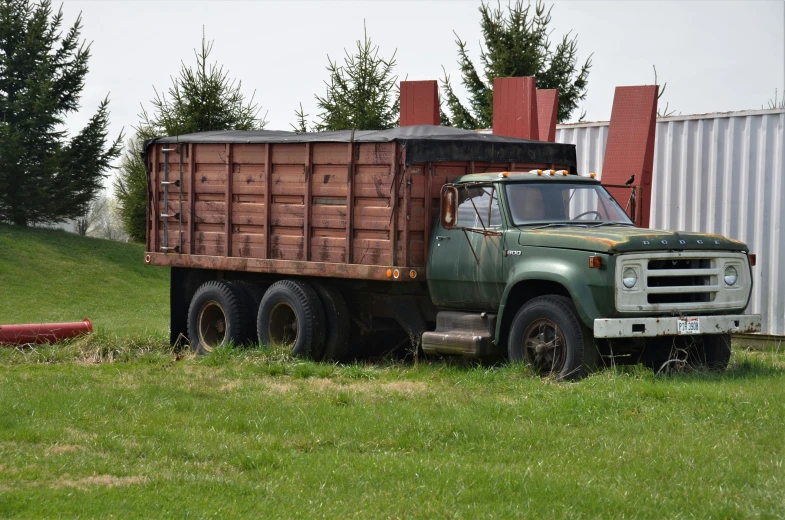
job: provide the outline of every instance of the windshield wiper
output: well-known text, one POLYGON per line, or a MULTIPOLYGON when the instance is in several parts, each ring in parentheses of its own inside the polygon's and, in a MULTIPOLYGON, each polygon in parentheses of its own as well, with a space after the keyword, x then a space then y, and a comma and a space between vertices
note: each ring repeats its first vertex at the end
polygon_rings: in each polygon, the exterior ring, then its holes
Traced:
POLYGON ((617 225, 630 227, 630 226, 634 227, 634 224, 621 222, 604 222, 588 226, 593 228, 598 227, 617 225))
POLYGON ((563 226, 579 226, 588 227, 586 224, 570 222, 557 222, 553 223, 548 223, 543 225, 539 225, 529 229, 541 229, 550 227, 563 226))

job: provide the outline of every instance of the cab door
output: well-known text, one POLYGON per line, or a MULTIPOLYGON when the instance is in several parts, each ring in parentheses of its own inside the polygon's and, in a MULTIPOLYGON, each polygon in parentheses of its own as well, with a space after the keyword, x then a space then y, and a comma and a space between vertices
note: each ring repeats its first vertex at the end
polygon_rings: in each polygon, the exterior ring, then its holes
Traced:
POLYGON ((504 288, 504 280, 502 274, 504 237, 497 190, 490 184, 458 185, 457 223, 455 228, 445 229, 438 222, 429 253, 429 287, 434 303, 438 306, 477 310, 497 310, 504 288))

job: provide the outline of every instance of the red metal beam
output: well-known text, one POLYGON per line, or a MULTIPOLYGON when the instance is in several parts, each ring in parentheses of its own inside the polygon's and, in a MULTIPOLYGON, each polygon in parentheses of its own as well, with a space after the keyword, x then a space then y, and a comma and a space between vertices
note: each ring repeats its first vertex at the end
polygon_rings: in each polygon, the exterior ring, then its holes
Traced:
POLYGON ((538 139, 539 133, 535 77, 515 77, 513 78, 494 78, 493 116, 493 133, 497 135, 529 139, 538 139))
MULTIPOLYGON (((602 172, 602 183, 610 185, 626 185, 634 174, 634 179, 629 185, 640 187, 638 191, 640 198, 637 202, 640 218, 636 220, 636 224, 642 227, 649 227, 651 200, 651 194, 657 106, 658 85, 617 87, 615 93, 602 172)), ((629 190, 613 188, 608 190, 622 203, 629 197, 629 190)))
POLYGON ((539 141, 555 142, 555 134, 558 115, 558 99, 559 91, 556 89, 545 89, 543 90, 537 89, 536 93, 538 117, 538 137, 539 141))
POLYGON ((425 125, 440 125, 438 87, 436 80, 428 80, 426 81, 401 81, 400 86, 400 126, 425 125))

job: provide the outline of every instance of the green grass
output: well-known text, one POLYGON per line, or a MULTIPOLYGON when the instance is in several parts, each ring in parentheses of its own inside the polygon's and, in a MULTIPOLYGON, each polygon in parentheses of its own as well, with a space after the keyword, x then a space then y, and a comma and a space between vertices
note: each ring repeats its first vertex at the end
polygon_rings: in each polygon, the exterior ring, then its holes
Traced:
POLYGON ((457 362, 435 362, 334 365, 291 359, 284 352, 222 348, 204 359, 167 347, 167 271, 142 266, 140 246, 85 239, 57 232, 0 227, 0 321, 14 322, 94 319, 98 333, 55 345, 0 349, 0 517, 373 518, 778 518, 785 517, 785 352, 736 350, 726 374, 692 373, 658 376, 641 368, 605 370, 573 384, 537 378, 522 366, 483 367, 457 362))
POLYGON ((145 266, 143 260, 144 245, 81 237, 61 231, 37 229, 24 229, 0 224, 0 324, 79 321, 86 317, 91 319, 96 331, 106 335, 165 338, 168 331, 168 269, 145 266))
POLYGON ((468 518, 575 517, 658 518, 697 517, 775 518, 785 516, 785 404, 785 354, 737 351, 728 373, 657 376, 644 369, 603 371, 577 383, 562 384, 536 378, 520 365, 494 368, 438 363, 339 366, 297 361, 278 354, 225 348, 208 359, 129 347, 124 362, 89 364, 91 343, 81 339, 85 355, 79 358, 79 344, 68 345, 74 358, 54 361, 44 352, 58 347, 38 347, 37 352, 6 352, 0 372, 0 517, 129 517, 400 518, 468 518))

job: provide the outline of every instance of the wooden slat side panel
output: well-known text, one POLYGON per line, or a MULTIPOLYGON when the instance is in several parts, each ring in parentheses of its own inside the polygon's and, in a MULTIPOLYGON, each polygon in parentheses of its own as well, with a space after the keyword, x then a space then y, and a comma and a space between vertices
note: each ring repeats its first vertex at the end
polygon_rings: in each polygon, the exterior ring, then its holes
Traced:
MULTIPOLYGON (((377 265, 382 264, 390 265, 392 260, 390 240, 390 231, 392 220, 392 202, 391 191, 393 187, 392 163, 381 165, 360 164, 356 168, 354 187, 355 204, 354 211, 353 254, 353 263, 377 265)), ((392 159, 392 153, 385 156, 392 159)))
POLYGON ((270 258, 288 260, 305 260, 306 190, 306 144, 277 144, 272 146, 270 185, 270 222, 269 227, 270 249, 270 258))
POLYGON ((327 165, 342 166, 345 172, 347 164, 346 143, 312 143, 313 149, 312 161, 314 165, 327 165))
POLYGON ((395 155, 395 143, 364 143, 356 145, 359 149, 355 152, 356 164, 361 165, 386 166, 389 170, 394 163, 395 155))

